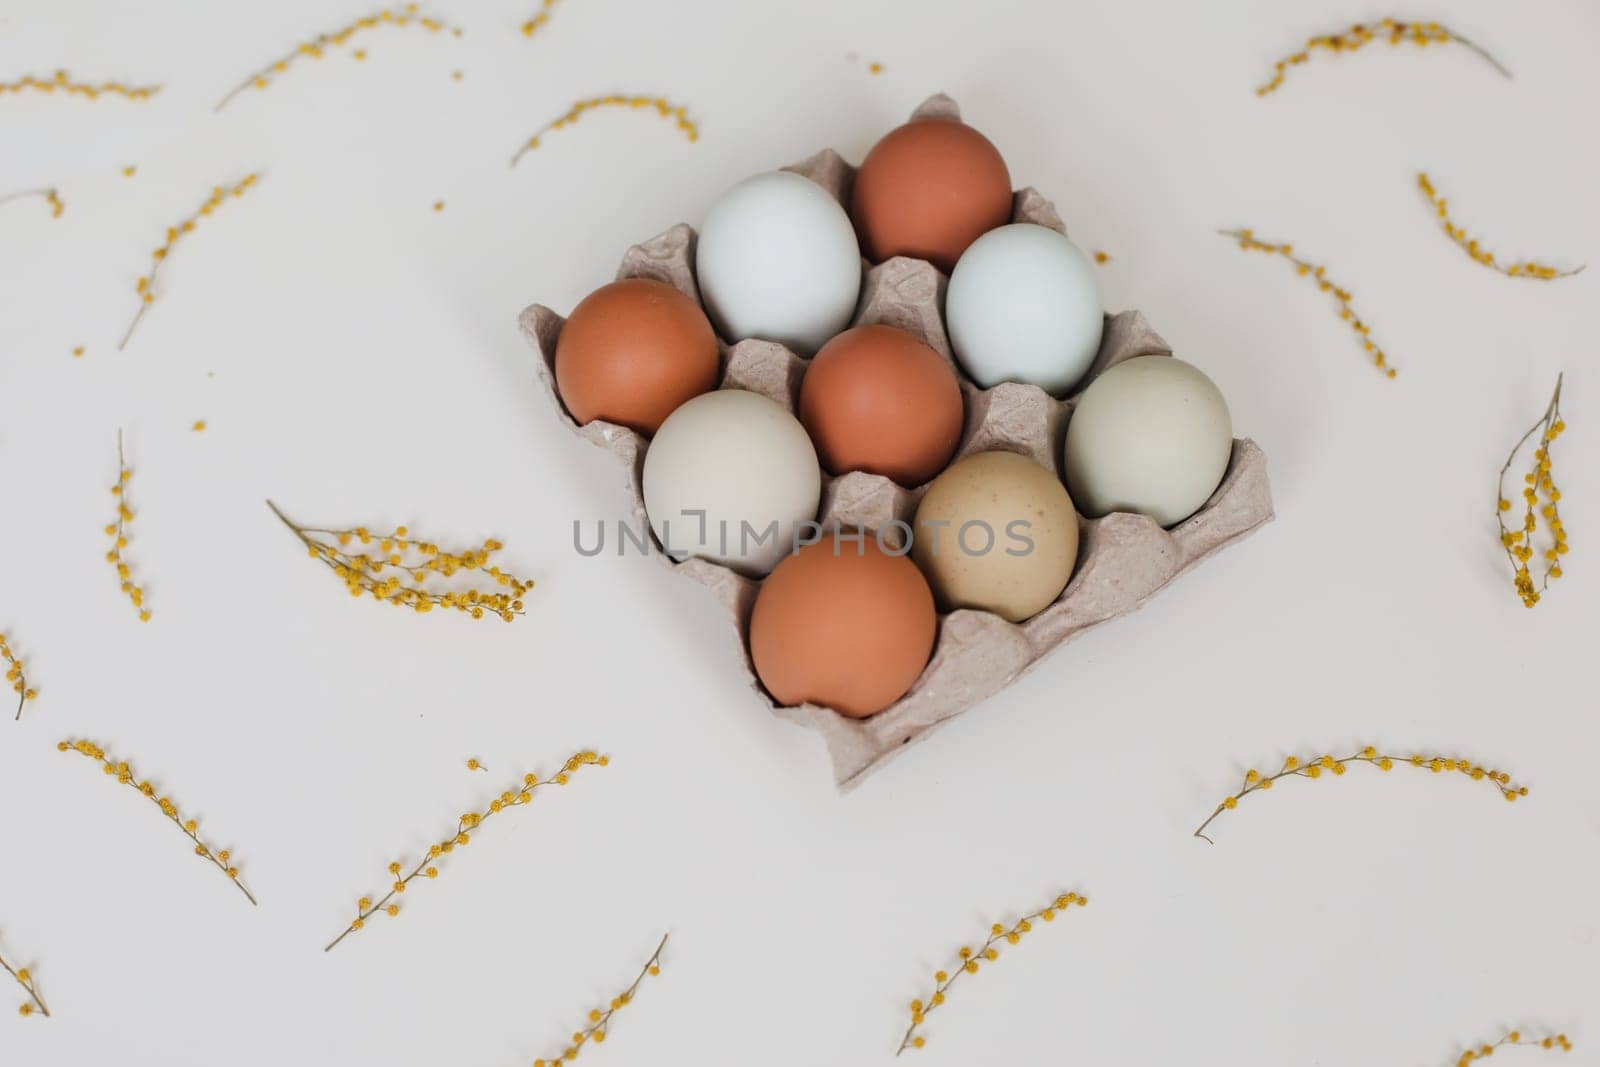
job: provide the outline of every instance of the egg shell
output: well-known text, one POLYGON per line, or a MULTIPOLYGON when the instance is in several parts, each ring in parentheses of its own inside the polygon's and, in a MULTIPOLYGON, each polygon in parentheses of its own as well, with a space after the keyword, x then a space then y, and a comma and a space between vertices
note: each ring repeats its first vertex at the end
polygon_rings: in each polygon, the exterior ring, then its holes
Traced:
POLYGON ((945 313, 951 344, 962 367, 979 385, 988 388, 1005 381, 1031 383, 1058 397, 1065 394, 1089 369, 1100 347, 1104 321, 1101 291, 1093 262, 1063 235, 1038 224, 1018 223, 992 230, 970 245, 952 272, 946 294, 945 313))
POLYGON ((738 183, 721 196, 706 215, 695 255, 695 269, 703 301, 719 333, 729 341, 756 338, 773 341, 809 355, 847 325, 857 303, 861 280, 860 255, 855 233, 842 207, 825 189, 799 174, 783 171, 759 174, 738 183))
POLYGON ((895 702, 912 686, 926 665, 936 642, 937 620, 932 593, 923 575, 906 555, 888 553, 871 532, 856 537, 829 535, 782 560, 763 583, 752 608, 749 631, 750 653, 758 677, 775 699, 785 705, 816 704, 853 718, 872 716, 895 702))
POLYGON ((919 486, 943 469, 959 444, 964 422, 963 400, 959 382, 948 360, 912 334, 886 325, 865 325, 845 331, 824 345, 807 367, 800 392, 799 417, 815 443, 824 469, 835 475, 857 470, 883 475, 904 486, 919 486))
POLYGON ((1013 623, 1028 619, 1050 605, 1066 586, 1076 564, 1079 539, 1078 520, 1071 497, 1053 472, 1028 458, 1010 452, 992 451, 972 454, 952 465, 929 485, 918 506, 913 527, 913 557, 932 585, 942 611, 969 608, 985 609, 1013 623))
POLYGON ((1100 374, 1081 395, 1069 419, 1063 451, 1064 469, 1073 497, 1086 515, 1100 516, 1119 511, 1148 515, 1165 528, 1183 521, 1204 505, 1221 482, 1232 454, 1232 423, 1226 401, 1214 383, 1198 368, 1172 357, 1146 356, 1124 361, 1100 374))
POLYGON ((1009 221, 1012 210, 1011 179, 1002 155, 985 136, 956 118, 941 117, 914 120, 888 133, 872 148, 857 171, 851 195, 851 214, 867 257, 875 263, 896 256, 926 259, 948 274, 967 247, 982 234, 1009 221))
POLYGON ((796 537, 795 525, 816 519, 822 480, 815 450, 799 421, 785 408, 762 395, 737 389, 724 389, 700 395, 675 410, 663 423, 646 451, 642 473, 643 500, 656 538, 667 551, 680 557, 693 556, 723 564, 748 575, 765 574, 791 549, 796 537))
POLYGON ((601 419, 652 435, 672 411, 689 399, 716 387, 719 371, 719 352, 713 328, 698 303, 669 285, 649 279, 636 278, 617 281, 597 289, 575 307, 562 332, 555 355, 556 384, 562 400, 579 424, 601 419))

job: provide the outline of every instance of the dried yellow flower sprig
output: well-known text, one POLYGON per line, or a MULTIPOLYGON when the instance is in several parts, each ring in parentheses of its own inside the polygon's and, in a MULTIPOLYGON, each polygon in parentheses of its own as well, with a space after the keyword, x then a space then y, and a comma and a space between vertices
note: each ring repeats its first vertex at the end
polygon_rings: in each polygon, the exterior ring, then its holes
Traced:
POLYGON ((1348 324, 1361 341, 1365 351, 1371 356, 1374 366, 1391 379, 1396 378, 1396 370, 1388 364, 1387 354, 1370 337, 1370 328, 1356 313, 1351 303, 1351 293, 1338 285, 1326 276, 1325 267, 1309 263, 1293 254, 1293 246, 1287 243, 1279 244, 1261 241, 1254 236, 1252 230, 1246 229, 1217 231, 1237 241, 1240 248, 1249 251, 1258 251, 1281 256, 1293 264, 1298 275, 1313 278, 1322 292, 1332 293, 1338 305, 1340 318, 1348 324))
POLYGON ((983 962, 994 963, 999 957, 998 945, 1002 940, 1012 946, 1034 929, 1033 920, 1050 922, 1073 905, 1087 906, 1087 898, 1075 892, 1069 892, 1058 896, 1049 904, 1021 918, 1009 927, 997 922, 991 926, 988 938, 975 950, 969 946, 962 946, 958 953, 960 964, 953 973, 939 970, 934 973, 934 989, 926 1002, 918 998, 909 1003, 910 1021, 897 1051, 897 1057, 909 1048, 921 1049, 926 1044, 925 1038, 919 1031, 928 1015, 942 1005, 951 986, 964 975, 977 974, 983 962))
POLYGON ((134 86, 115 81, 98 84, 75 82, 65 70, 56 70, 51 78, 39 78, 32 75, 25 75, 17 81, 0 83, 0 96, 10 93, 19 93, 30 90, 45 93, 61 92, 66 95, 79 96, 92 100, 104 96, 117 96, 138 101, 146 100, 160 91, 161 85, 145 86, 134 86))
POLYGON ((1469 236, 1450 216, 1446 199, 1437 192, 1426 172, 1418 172, 1418 186, 1433 206, 1444 232, 1476 262, 1511 277, 1551 280, 1579 274, 1584 268, 1583 264, 1571 270, 1562 270, 1531 261, 1517 261, 1508 265, 1500 263, 1494 253, 1483 247, 1478 240, 1469 236))
POLYGON ((1428 770, 1434 773, 1459 772, 1474 780, 1485 780, 1494 785, 1508 803, 1528 794, 1528 787, 1513 785, 1509 774, 1495 769, 1486 769, 1467 760, 1413 754, 1407 757, 1384 755, 1370 744, 1351 756, 1339 758, 1328 755, 1301 760, 1293 755, 1287 757, 1281 770, 1267 776, 1254 769, 1247 770, 1241 790, 1223 800, 1216 809, 1195 831, 1194 836, 1213 843, 1204 832, 1222 812, 1233 810, 1241 799, 1255 792, 1271 789, 1274 782, 1290 775, 1316 780, 1326 772, 1335 777, 1343 775, 1352 763, 1368 763, 1386 772, 1401 764, 1428 770))
POLYGON ((137 610, 140 621, 149 622, 152 613, 145 605, 145 590, 133 582, 125 551, 129 541, 128 525, 135 517, 129 504, 127 491, 131 478, 131 470, 126 463, 123 446, 123 434, 118 430, 118 481, 109 491, 117 498, 117 519, 104 527, 104 533, 112 538, 112 543, 105 556, 106 560, 115 567, 122 591, 137 610))
POLYGON ((1395 46, 1406 43, 1422 47, 1437 44, 1455 43, 1467 47, 1489 63, 1504 76, 1510 79, 1511 73, 1483 48, 1435 22, 1410 23, 1386 17, 1376 25, 1354 24, 1346 32, 1310 37, 1301 50, 1275 63, 1274 74, 1270 80, 1256 89, 1256 95, 1265 96, 1277 90, 1284 81, 1290 67, 1307 63, 1313 52, 1320 49, 1335 54, 1354 52, 1375 41, 1385 40, 1395 46))
POLYGON ((527 774, 511 789, 505 790, 492 800, 482 812, 470 812, 460 815, 454 832, 429 848, 426 853, 407 874, 402 875, 403 863, 392 861, 387 870, 395 879, 387 893, 377 899, 365 896, 356 901, 357 914, 348 927, 325 947, 325 952, 330 951, 351 934, 364 929, 369 919, 380 913, 396 918, 400 912, 396 897, 406 892, 408 886, 419 877, 435 880, 441 872, 436 864, 441 858, 470 843, 472 833, 493 816, 509 809, 529 804, 540 788, 565 786, 579 769, 585 766, 608 766, 609 757, 586 750, 574 754, 555 775, 542 778, 532 773, 527 774))
POLYGON ((192 215, 166 229, 163 245, 152 251, 152 265, 148 274, 138 277, 135 290, 140 299, 140 305, 118 346, 119 350, 124 349, 135 329, 155 299, 155 286, 158 273, 179 241, 193 230, 200 220, 212 214, 229 199, 242 197, 259 179, 260 175, 252 173, 233 186, 214 186, 206 199, 192 215))
POLYGON ((64 204, 59 195, 59 190, 54 187, 44 187, 33 189, 28 189, 0 196, 0 204, 22 199, 36 197, 43 198, 46 202, 50 209, 52 218, 58 218, 64 213, 64 204))
POLYGON ((1493 1044, 1484 1044, 1463 1051, 1456 1062, 1456 1067, 1468 1067, 1475 1062, 1492 1056, 1497 1049, 1508 1046, 1529 1046, 1549 1050, 1571 1051, 1572 1045, 1564 1033, 1540 1038, 1525 1038, 1518 1030, 1513 1030, 1493 1044))
POLYGON ((1496 518, 1500 528, 1501 543, 1513 567, 1515 589, 1527 608, 1535 607, 1550 580, 1562 577, 1561 557, 1569 552, 1568 537, 1559 509, 1562 494, 1553 480, 1551 451, 1554 441, 1567 428, 1559 410, 1563 375, 1558 375, 1555 391, 1544 413, 1511 450, 1497 480, 1496 518), (1505 519, 1513 506, 1506 493, 1505 479, 1518 454, 1535 434, 1539 433, 1539 443, 1533 454, 1532 470, 1525 474, 1522 492, 1524 510, 1520 530, 1508 529, 1505 519), (1543 550, 1544 571, 1537 586, 1529 567, 1534 555, 1533 539, 1541 516, 1549 533, 1549 546, 1543 550), (1545 501, 1540 505, 1540 492, 1545 501))
POLYGON ((20 721, 25 704, 37 697, 37 690, 29 686, 26 678, 24 664, 21 658, 12 650, 4 633, 0 633, 0 658, 6 665, 5 679, 19 696, 15 719, 20 721))
POLYGON ((664 934, 653 953, 632 983, 624 990, 612 998, 604 1009, 594 1009, 589 1012, 586 1026, 581 1030, 573 1032, 570 1045, 558 1055, 547 1059, 541 1058, 533 1061, 533 1067, 556 1067, 565 1062, 576 1058, 585 1044, 591 1041, 596 1044, 603 1043, 607 1037, 613 1015, 632 1002, 634 995, 647 977, 660 975, 660 959, 670 934, 664 934))
POLYGON ((523 597, 534 584, 531 579, 518 578, 489 563, 490 557, 504 546, 495 539, 486 540, 481 547, 456 553, 441 550, 435 543, 411 539, 404 525, 388 533, 371 533, 364 527, 334 530, 298 526, 269 499, 268 506, 306 547, 310 557, 321 562, 343 580, 352 597, 369 594, 375 599, 424 614, 437 607, 457 610, 477 619, 491 613, 508 622, 524 612, 523 597), (425 587, 430 576, 451 577, 462 571, 485 573, 500 590, 441 591, 425 587), (353 542, 365 547, 376 545, 377 554, 346 552, 353 542))
POLYGON ((547 23, 558 0, 542 0, 540 10, 533 15, 521 25, 521 33, 526 37, 532 37, 547 23))
POLYGON ((662 97, 634 96, 613 94, 580 100, 573 104, 567 112, 547 123, 525 142, 511 158, 510 164, 513 168, 527 154, 541 146, 541 139, 551 132, 575 124, 585 113, 602 108, 628 108, 634 110, 653 109, 660 117, 673 119, 678 130, 682 131, 691 143, 698 140, 699 132, 696 123, 687 117, 686 107, 674 105, 662 97))
MULTIPOLYGON (((328 50, 344 46, 354 35, 387 26, 399 27, 416 26, 432 33, 438 33, 448 28, 458 38, 463 32, 460 28, 450 27, 437 18, 418 15, 418 6, 413 3, 399 7, 380 10, 357 19, 335 30, 321 34, 299 45, 295 49, 252 74, 225 95, 217 104, 215 110, 219 111, 241 93, 252 88, 263 91, 278 76, 288 71, 291 65, 300 59, 321 60, 328 50)), ((366 52, 357 49, 352 55, 359 60, 365 58, 366 52)))
POLYGON ((258 902, 241 880, 238 868, 234 865, 232 853, 227 849, 213 851, 197 834, 198 824, 195 819, 183 816, 170 798, 160 795, 150 781, 136 778, 128 762, 114 759, 99 746, 86 740, 63 740, 56 745, 60 752, 72 751, 98 762, 106 775, 115 777, 118 782, 136 791, 160 809, 163 815, 176 826, 193 842, 195 854, 216 866, 254 906, 258 902))
POLYGON ((51 1013, 38 990, 36 980, 27 967, 14 968, 0 954, 0 966, 26 993, 29 999, 23 1002, 17 1010, 22 1017, 29 1017, 37 1013, 45 1017, 50 1017, 51 1013))

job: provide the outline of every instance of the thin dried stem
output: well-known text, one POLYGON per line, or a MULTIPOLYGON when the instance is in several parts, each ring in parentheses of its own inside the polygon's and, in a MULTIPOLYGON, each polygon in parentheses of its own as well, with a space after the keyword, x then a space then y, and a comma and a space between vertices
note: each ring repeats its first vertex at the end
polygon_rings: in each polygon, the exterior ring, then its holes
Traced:
MULTIPOLYGON (((293 63, 302 58, 317 60, 322 58, 326 50, 343 46, 356 34, 386 26, 403 27, 414 24, 434 33, 450 28, 454 36, 461 37, 462 29, 450 27, 436 18, 417 16, 418 6, 412 3, 399 8, 384 9, 362 17, 335 30, 319 34, 251 74, 222 97, 213 110, 219 111, 240 94, 249 88, 265 89, 277 75, 285 73, 293 63)), ((359 50, 354 53, 356 59, 365 59, 365 53, 359 50)))
POLYGON ((300 526, 268 499, 267 506, 307 549, 308 554, 335 573, 353 596, 371 595, 375 599, 426 614, 436 608, 450 608, 480 619, 491 614, 509 623, 524 612, 523 596, 535 583, 508 573, 488 561, 504 546, 494 539, 487 539, 480 548, 457 552, 441 551, 437 545, 411 538, 406 527, 375 534, 362 527, 339 530, 300 526), (430 576, 450 577, 462 572, 481 572, 493 581, 495 588, 484 590, 442 591, 425 587, 430 576), (352 543, 379 548, 376 553, 344 551, 352 543))
POLYGON ((257 905, 257 900, 240 879, 238 868, 232 865, 232 856, 229 850, 213 851, 197 834, 198 825, 195 819, 185 819, 170 798, 159 796, 150 781, 136 779, 127 761, 115 761, 99 746, 86 740, 62 740, 57 746, 60 752, 74 751, 101 764, 103 772, 147 799, 194 844, 194 853, 219 869, 253 906, 257 905))
POLYGON ((32 189, 23 190, 0 196, 0 205, 10 202, 28 198, 44 198, 51 209, 52 217, 60 217, 64 210, 64 204, 60 198, 58 187, 41 187, 32 189))
POLYGON ((148 273, 137 280, 136 291, 140 299, 140 306, 117 347, 123 350, 155 298, 155 285, 160 270, 179 241, 186 235, 192 232, 201 219, 212 214, 228 199, 242 197, 260 178, 260 173, 252 173, 233 186, 214 186, 207 198, 195 212, 167 229, 163 244, 152 252, 152 266, 148 273))
POLYGON ((0 633, 0 660, 6 665, 5 680, 11 684, 19 698, 14 721, 20 721, 26 704, 37 697, 37 690, 29 686, 22 657, 13 651, 5 634, 0 633))
POLYGON ((1442 229, 1474 261, 1509 277, 1548 281, 1577 275, 1585 269, 1584 264, 1570 270, 1562 270, 1534 261, 1519 261, 1503 265, 1492 252, 1482 246, 1478 240, 1469 236, 1450 216, 1446 199, 1438 193, 1426 172, 1419 172, 1417 179, 1419 188, 1434 208, 1442 229))
POLYGON ((1032 930, 1035 919, 1050 922, 1073 905, 1086 906, 1087 898, 1074 892, 1059 895, 1049 904, 1024 916, 1008 927, 1000 923, 993 924, 988 937, 975 952, 965 945, 957 953, 960 961, 953 974, 939 969, 934 975, 935 987, 926 1003, 919 999, 910 1003, 910 1022, 896 1051, 897 1057, 909 1049, 919 1049, 925 1046, 925 1038, 918 1032, 926 1017, 945 1002, 947 992, 964 975, 977 974, 983 963, 995 962, 999 954, 998 943, 1003 940, 1013 945, 1032 930))
POLYGON ((1492 1044, 1483 1044, 1464 1050, 1456 1061, 1456 1067, 1468 1067, 1476 1061, 1492 1056, 1497 1049, 1510 1046, 1539 1047, 1545 1050, 1571 1051, 1572 1044, 1564 1034, 1556 1034, 1539 1038, 1527 1038, 1519 1031, 1513 1030, 1492 1044))
POLYGON ((1535 607, 1552 579, 1559 579, 1563 573, 1560 557, 1567 553, 1567 534, 1559 508, 1562 493, 1553 481, 1551 451, 1555 439, 1566 429, 1559 409, 1564 374, 1560 374, 1550 401, 1542 415, 1516 443, 1502 467, 1497 480, 1496 520, 1499 526, 1502 546, 1513 568, 1515 588, 1527 608, 1535 607), (1523 500, 1525 505, 1521 529, 1513 531, 1506 526, 1505 517, 1512 505, 1505 491, 1505 478, 1520 452, 1537 432, 1541 441, 1534 453, 1532 469, 1524 477, 1523 500), (1539 526, 1539 516, 1543 517, 1550 534, 1550 546, 1544 553, 1546 564, 1540 584, 1535 588, 1529 566, 1534 554, 1533 537, 1539 526), (1544 492, 1545 505, 1539 508, 1539 493, 1544 492))
POLYGON ((558 0, 541 0, 540 9, 531 16, 521 25, 520 31, 524 37, 533 37, 549 20, 558 0))
POLYGON ((664 934, 654 952, 628 987, 610 1000, 606 1008, 591 1010, 586 1027, 573 1033, 571 1042, 560 1055, 547 1060, 543 1058, 534 1060, 534 1067, 556 1067, 575 1058, 587 1042, 601 1043, 607 1038, 612 1017, 624 1007, 631 1003, 636 992, 647 976, 654 976, 660 974, 660 959, 670 935, 664 934))
POLYGON ((1274 782, 1290 776, 1317 779, 1327 772, 1341 777, 1351 763, 1368 763, 1385 772, 1400 764, 1427 769, 1435 773, 1459 771, 1476 780, 1487 780, 1495 786, 1508 802, 1528 793, 1527 787, 1512 785, 1510 774, 1493 769, 1487 769, 1464 760, 1416 755, 1404 757, 1381 754, 1374 746, 1367 746, 1355 754, 1340 758, 1326 755, 1303 762, 1295 756, 1288 756, 1280 772, 1265 776, 1253 769, 1246 771, 1242 788, 1236 793, 1225 798, 1194 832, 1194 836, 1214 844, 1204 832, 1223 812, 1234 809, 1240 799, 1252 793, 1271 789, 1274 782))
POLYGON ((1481 46, 1453 31, 1447 31, 1450 35, 1450 40, 1467 48, 1487 62, 1500 74, 1509 81, 1514 77, 1511 71, 1488 51, 1481 46))
POLYGON ((400 912, 395 900, 419 877, 436 878, 440 872, 434 862, 471 842, 471 833, 495 815, 509 809, 530 804, 537 789, 549 786, 565 786, 576 771, 585 765, 607 766, 610 758, 584 749, 569 758, 558 774, 542 779, 534 774, 526 774, 514 789, 504 791, 481 812, 469 812, 459 817, 456 829, 452 834, 430 847, 412 869, 401 877, 402 863, 390 863, 389 873, 397 879, 386 893, 375 901, 363 896, 357 903, 357 915, 346 929, 324 947, 328 953, 350 935, 364 928, 368 920, 382 912, 393 918, 400 912))
POLYGON ((1221 235, 1234 239, 1245 251, 1259 251, 1280 256, 1292 264, 1300 276, 1313 278, 1321 292, 1332 293, 1339 306, 1340 319, 1347 323, 1362 342, 1365 352, 1370 356, 1375 367, 1391 379, 1396 377, 1396 369, 1389 365, 1386 353, 1370 336, 1370 327, 1359 317, 1351 303, 1351 294, 1326 276, 1325 267, 1310 263, 1293 254, 1293 245, 1264 242, 1255 237, 1251 229, 1217 230, 1221 235))
POLYGON ((38 990, 36 980, 26 967, 15 968, 0 954, 0 967, 25 991, 29 998, 19 1009, 19 1013, 25 1016, 32 1015, 36 1011, 44 1017, 50 1017, 51 1013, 38 990))
POLYGON ((132 581, 132 569, 124 553, 129 541, 128 526, 135 516, 127 500, 127 491, 131 477, 131 471, 126 464, 122 429, 118 429, 118 481, 110 490, 117 499, 117 519, 104 528, 104 533, 112 538, 111 547, 107 550, 105 558, 116 570, 121 589, 135 608, 141 621, 148 622, 152 613, 145 605, 145 591, 132 581))
POLYGON ((1277 90, 1285 80, 1290 68, 1308 62, 1313 52, 1320 49, 1335 54, 1357 51, 1376 41, 1386 41, 1392 45, 1409 44, 1421 47, 1437 44, 1456 43, 1475 53, 1508 80, 1512 73, 1484 48, 1436 22, 1407 22, 1387 17, 1375 25, 1355 24, 1345 31, 1310 37, 1300 50, 1276 62, 1272 78, 1256 89, 1257 96, 1265 96, 1277 90))
POLYGON ((96 84, 73 81, 66 70, 56 70, 51 78, 39 78, 28 74, 13 82, 0 82, 0 95, 30 91, 50 94, 59 92, 64 95, 79 96, 92 100, 104 96, 116 96, 136 101, 146 100, 161 90, 161 85, 143 86, 132 86, 115 81, 96 84))
POLYGON ((634 96, 619 94, 609 95, 579 100, 560 116, 549 121, 524 142, 510 159, 510 166, 514 168, 524 156, 540 146, 542 138, 552 131, 563 129, 575 123, 585 114, 601 108, 627 108, 633 110, 653 109, 660 117, 673 119, 678 130, 682 131, 691 143, 698 140, 698 125, 687 117, 687 108, 673 104, 662 97, 634 96))
MULTIPOLYGON (((142 302, 132 319, 118 345, 119 351, 123 350, 150 306, 150 302, 142 302)), ((156 273, 153 268, 152 276, 156 273)))

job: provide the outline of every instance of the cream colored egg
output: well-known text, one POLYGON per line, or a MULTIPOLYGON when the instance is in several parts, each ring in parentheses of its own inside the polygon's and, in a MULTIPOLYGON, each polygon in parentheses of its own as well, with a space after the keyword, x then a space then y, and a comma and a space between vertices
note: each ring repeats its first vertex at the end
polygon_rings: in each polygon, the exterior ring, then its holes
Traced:
POLYGON ((788 553, 802 532, 795 529, 816 519, 822 476, 814 447, 797 417, 775 402, 757 393, 731 388, 704 393, 682 404, 663 422, 646 450, 641 477, 642 493, 652 528, 663 549, 677 557, 694 556, 721 563, 751 577, 766 574, 788 553))
POLYGON ((942 611, 971 608, 989 611, 1016 623, 1029 618, 1051 604, 1064 589, 1076 564, 1079 537, 1077 517, 1069 494, 1055 474, 1027 457, 1007 452, 980 452, 959 460, 934 479, 919 504, 914 523, 913 558, 928 578, 942 611))
POLYGON ((1064 444, 1064 472, 1073 496, 1086 516, 1097 517, 1116 511, 1143 513, 1165 527, 1181 522, 1204 505, 1224 477, 1232 450, 1232 423, 1225 399, 1212 381, 1196 367, 1172 357, 1152 355, 1130 359, 1101 373, 1083 393, 1071 415, 1064 444))

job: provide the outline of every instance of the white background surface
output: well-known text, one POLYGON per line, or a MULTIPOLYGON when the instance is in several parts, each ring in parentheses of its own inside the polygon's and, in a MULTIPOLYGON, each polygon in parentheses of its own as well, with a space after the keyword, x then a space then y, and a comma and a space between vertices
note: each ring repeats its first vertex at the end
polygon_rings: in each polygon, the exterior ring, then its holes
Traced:
POLYGON ((35 970, 55 1019, 0 1018, 0 1063, 29 1065, 519 1064, 547 1054, 672 931, 664 969, 583 1060, 616 1064, 887 1063, 913 998, 962 941, 1068 888, 1092 900, 956 990, 930 1022, 922 1063, 1440 1064, 1509 1026, 1571 1034, 1571 1064, 1600 1063, 1595 693, 1595 306, 1600 270, 1551 285, 1511 281, 1474 265, 1440 234, 1413 181, 1427 167, 1465 224, 1500 252, 1564 263, 1600 260, 1594 5, 1440 2, 1393 13, 1437 17, 1491 48, 1517 75, 1509 82, 1460 47, 1318 58, 1265 101, 1252 94, 1278 54, 1380 6, 1234 0, 1205 4, 570 2, 530 41, 522 2, 440 4, 465 38, 389 30, 368 37, 366 63, 335 55, 213 115, 213 102, 248 71, 363 5, 8 2, 0 7, 0 78, 53 71, 166 85, 148 104, 28 95, 0 97, 0 190, 59 183, 68 211, 53 221, 40 202, 0 206, 0 619, 42 693, 21 725, 0 721, 0 947, 35 970), (733 180, 834 145, 853 161, 930 92, 945 89, 1001 148, 1016 179, 1053 197, 1077 241, 1115 256, 1102 273, 1111 308, 1136 307, 1225 390, 1237 428, 1268 450, 1280 518, 1129 617, 1094 633, 841 798, 816 736, 773 719, 746 689, 725 620, 708 595, 645 559, 577 558, 571 520, 625 515, 621 471, 551 417, 514 315, 534 299, 564 310, 611 274, 625 246, 702 211, 733 180), (402 523, 441 541, 501 536, 507 561, 541 583, 515 625, 403 614, 351 599, 271 519, 265 496, 312 523, 402 523), (1532 613, 1515 601, 1490 520, 1493 474, 1564 368, 1569 431, 1556 458, 1573 545, 1568 578, 1532 613), (615 761, 485 830, 393 920, 321 954, 358 896, 506 782, 587 745, 615 761), (1247 765, 1369 742, 1494 761, 1533 789, 1515 806, 1469 780, 1358 768, 1338 781, 1290 781, 1219 820, 1214 848, 1188 836, 1247 765), (261 908, 253 910, 147 806, 53 743, 84 735, 133 760, 236 852, 261 908), (1244 254, 1212 231, 1242 224, 1330 266, 1402 371, 1395 383, 1377 376, 1326 300, 1282 262, 1244 254), (639 113, 593 114, 508 171, 519 140, 578 97, 616 90, 669 95, 702 124, 698 145, 639 113), (151 247, 215 182, 266 175, 181 245, 128 352, 115 352, 151 247), (130 552, 156 617, 141 627, 102 558, 117 426, 127 428, 137 518, 130 552))

